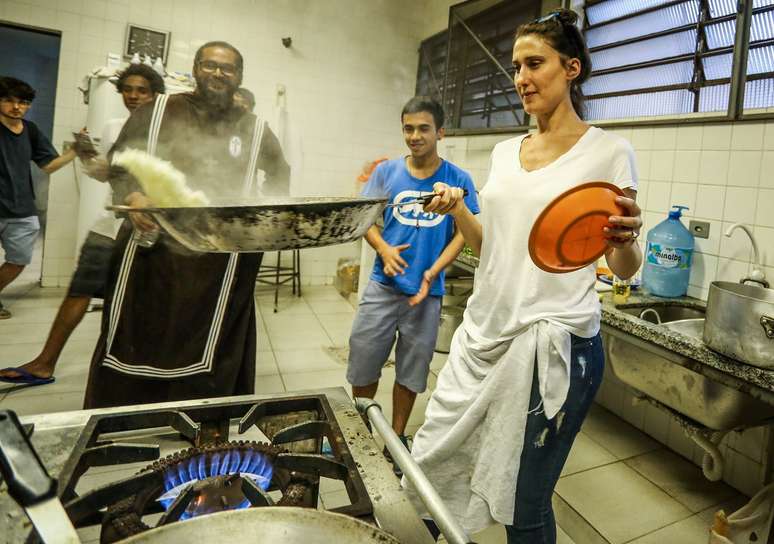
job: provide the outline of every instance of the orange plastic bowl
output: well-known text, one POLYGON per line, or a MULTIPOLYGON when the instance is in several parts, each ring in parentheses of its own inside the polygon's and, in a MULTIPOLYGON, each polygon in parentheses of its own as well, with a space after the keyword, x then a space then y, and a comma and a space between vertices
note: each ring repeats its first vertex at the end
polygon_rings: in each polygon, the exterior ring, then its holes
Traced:
POLYGON ((616 197, 624 195, 623 191, 615 185, 605 182, 589 182, 575 187, 556 197, 540 214, 534 224, 529 237, 529 253, 534 263, 543 270, 554 273, 565 273, 580 269, 595 261, 605 253, 608 248, 603 231, 604 227, 609 226, 608 217, 615 215, 627 215, 626 210, 615 202, 616 197))

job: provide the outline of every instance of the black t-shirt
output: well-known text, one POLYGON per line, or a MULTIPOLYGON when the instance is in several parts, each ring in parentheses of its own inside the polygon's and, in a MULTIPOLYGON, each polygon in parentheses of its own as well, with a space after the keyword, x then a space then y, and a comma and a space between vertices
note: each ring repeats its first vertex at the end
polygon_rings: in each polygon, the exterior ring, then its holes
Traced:
POLYGON ((23 120, 24 130, 19 134, 15 134, 0 122, 0 218, 17 218, 37 215, 34 190, 31 172, 30 161, 35 162, 39 167, 43 167, 59 156, 52 144, 33 122, 23 120))

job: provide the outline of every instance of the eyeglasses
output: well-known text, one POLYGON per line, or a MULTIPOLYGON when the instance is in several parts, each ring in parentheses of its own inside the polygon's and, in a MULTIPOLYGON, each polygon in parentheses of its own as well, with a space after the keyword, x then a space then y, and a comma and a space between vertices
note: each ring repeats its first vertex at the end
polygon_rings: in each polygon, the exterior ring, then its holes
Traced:
POLYGON ((0 98, 0 102, 7 104, 16 105, 23 107, 30 107, 33 101, 27 100, 22 100, 14 98, 0 98))
POLYGON ((212 74, 216 72, 219 69, 224 76, 231 77, 235 76, 239 70, 234 64, 223 64, 212 61, 200 61, 198 65, 201 71, 205 73, 212 74))

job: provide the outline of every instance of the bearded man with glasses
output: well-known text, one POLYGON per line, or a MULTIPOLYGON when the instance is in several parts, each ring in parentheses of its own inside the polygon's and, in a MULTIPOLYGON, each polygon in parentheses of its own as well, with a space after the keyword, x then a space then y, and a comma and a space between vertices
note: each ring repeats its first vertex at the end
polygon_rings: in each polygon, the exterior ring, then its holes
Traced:
MULTIPOLYGON (((138 245, 132 231, 158 231, 158 227, 148 215, 132 212, 118 235, 106 291, 101 334, 92 359, 84 406, 92 408, 254 393, 257 343, 253 290, 262 254, 208 254, 191 252, 161 230, 151 248, 138 245)), ((185 174, 191 190, 202 190, 212 200, 235 202, 258 197, 256 170, 262 170, 266 177, 260 191, 263 195, 288 194, 290 170, 278 141, 266 123, 236 105, 233 98, 242 81, 243 59, 239 51, 227 42, 207 42, 195 54, 193 73, 197 84, 195 92, 159 97, 153 102, 138 108, 127 122, 110 153, 129 148, 145 150, 169 162, 185 174)), ((110 178, 116 202, 140 209, 152 205, 135 179, 123 172, 114 172, 110 178)))

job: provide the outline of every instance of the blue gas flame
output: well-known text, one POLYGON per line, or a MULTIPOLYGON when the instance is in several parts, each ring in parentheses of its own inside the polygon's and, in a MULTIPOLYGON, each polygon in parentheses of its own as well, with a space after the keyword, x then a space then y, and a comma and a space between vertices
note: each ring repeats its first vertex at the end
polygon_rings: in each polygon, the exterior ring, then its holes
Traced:
MULTIPOLYGON (((249 477, 264 491, 268 489, 273 475, 273 466, 264 453, 251 449, 233 449, 223 453, 203 454, 179 463, 165 471, 164 484, 164 491, 158 499, 164 508, 168 509, 180 493, 191 483, 219 475, 227 475, 239 473, 243 477, 249 477)), ((246 508, 250 506, 250 502, 246 498, 236 509, 246 508)), ((191 515, 186 511, 179 520, 188 519, 191 515)))

